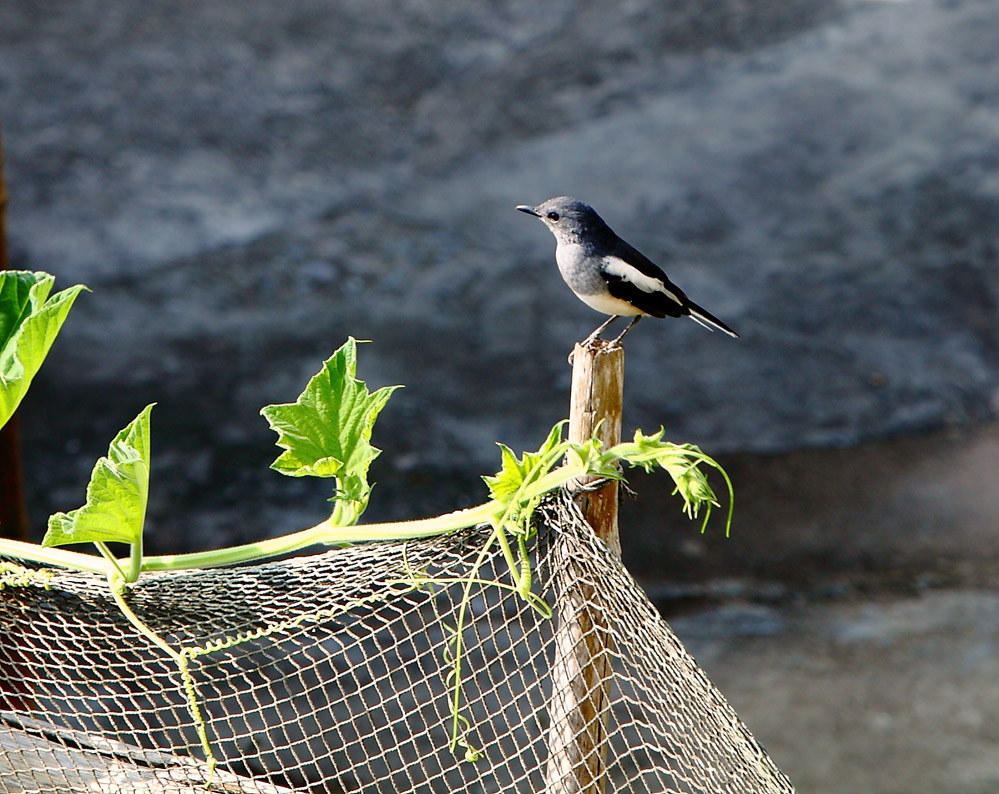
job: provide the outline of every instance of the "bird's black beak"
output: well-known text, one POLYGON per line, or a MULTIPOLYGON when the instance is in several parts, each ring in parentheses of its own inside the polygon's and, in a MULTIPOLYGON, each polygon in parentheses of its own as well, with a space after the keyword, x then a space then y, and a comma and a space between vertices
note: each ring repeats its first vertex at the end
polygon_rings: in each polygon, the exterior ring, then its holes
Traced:
POLYGON ((535 208, 528 205, 517 205, 516 209, 522 212, 532 215, 536 217, 540 217, 540 215, 535 208))

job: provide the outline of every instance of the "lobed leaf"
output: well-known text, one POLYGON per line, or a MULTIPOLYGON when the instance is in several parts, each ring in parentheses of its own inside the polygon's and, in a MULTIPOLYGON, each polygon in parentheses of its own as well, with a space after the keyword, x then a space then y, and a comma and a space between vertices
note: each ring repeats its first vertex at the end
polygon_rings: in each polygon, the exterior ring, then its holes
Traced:
POLYGON ((324 364, 294 403, 265 406, 261 412, 278 435, 277 445, 285 450, 270 467, 287 476, 336 477, 337 489, 334 498, 338 507, 336 523, 353 523, 364 509, 371 489, 366 478, 370 464, 381 452, 370 443, 373 427, 380 412, 398 386, 384 387, 371 393, 364 382, 356 378, 356 340, 351 336, 324 364))
POLYGON ((492 498, 502 503, 507 503, 520 492, 526 482, 548 473, 552 469, 568 446, 562 439, 562 431, 568 420, 562 420, 553 427, 546 440, 537 452, 524 452, 521 458, 517 458, 511 449, 502 443, 497 444, 501 451, 501 469, 494 475, 483 477, 492 498))
POLYGON ((86 542, 116 542, 140 544, 148 499, 150 462, 150 414, 154 404, 150 404, 116 436, 109 446, 108 454, 97 461, 88 484, 86 502, 82 507, 67 513, 59 512, 50 517, 46 534, 42 541, 43 546, 55 546, 86 542))

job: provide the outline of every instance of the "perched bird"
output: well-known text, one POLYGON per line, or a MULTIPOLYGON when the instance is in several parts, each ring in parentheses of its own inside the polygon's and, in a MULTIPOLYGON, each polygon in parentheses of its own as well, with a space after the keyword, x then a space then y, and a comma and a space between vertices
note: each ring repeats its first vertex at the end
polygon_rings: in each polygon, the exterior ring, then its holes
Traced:
POLYGON ((611 344, 619 343, 642 317, 690 317, 710 330, 717 328, 735 338, 739 335, 723 322, 690 300, 682 290, 670 281, 662 269, 616 234, 591 206, 574 198, 563 196, 549 199, 538 206, 518 205, 516 209, 540 218, 557 239, 555 258, 562 277, 578 298, 595 310, 612 316, 583 341, 584 346, 596 339, 617 317, 634 316, 633 320, 611 344))

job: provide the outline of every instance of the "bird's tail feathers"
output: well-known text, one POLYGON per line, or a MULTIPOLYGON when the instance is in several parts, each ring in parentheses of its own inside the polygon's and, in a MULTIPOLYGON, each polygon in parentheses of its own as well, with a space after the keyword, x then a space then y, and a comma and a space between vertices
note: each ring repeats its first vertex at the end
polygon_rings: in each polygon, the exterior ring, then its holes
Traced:
POLYGON ((688 308, 692 319, 709 330, 713 331, 717 329, 735 338, 740 337, 737 333, 723 322, 705 310, 695 304, 689 303, 688 308))

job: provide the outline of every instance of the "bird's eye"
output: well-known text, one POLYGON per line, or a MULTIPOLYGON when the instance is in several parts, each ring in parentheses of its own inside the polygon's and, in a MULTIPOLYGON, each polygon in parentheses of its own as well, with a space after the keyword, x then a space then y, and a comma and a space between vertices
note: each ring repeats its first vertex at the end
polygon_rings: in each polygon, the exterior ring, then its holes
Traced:
POLYGON ((556 212, 552 211, 547 213, 547 218, 553 222, 557 222, 561 216, 556 212))

